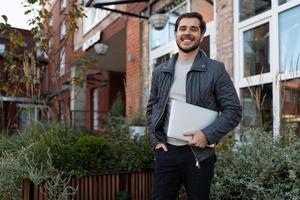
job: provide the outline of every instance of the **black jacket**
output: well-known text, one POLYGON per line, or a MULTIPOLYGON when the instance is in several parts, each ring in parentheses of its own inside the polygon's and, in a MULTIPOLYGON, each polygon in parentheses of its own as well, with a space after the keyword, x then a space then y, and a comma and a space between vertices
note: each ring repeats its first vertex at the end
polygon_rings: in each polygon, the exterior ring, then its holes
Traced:
MULTIPOLYGON (((227 133, 236 127, 239 123, 241 119, 241 106, 234 86, 224 66, 224 64, 208 58, 200 51, 199 51, 186 78, 186 102, 199 106, 220 112, 219 117, 209 126, 202 130, 208 140, 209 144, 215 144, 227 133)), ((176 54, 167 62, 162 64, 153 70, 152 77, 151 91, 147 107, 147 122, 150 139, 153 146, 160 142, 165 143, 167 140, 167 136, 163 131, 163 127, 168 99, 170 90, 174 77, 174 69, 178 54, 176 54)), ((199 148, 193 147, 192 149, 199 162, 215 154, 211 148, 199 148)))

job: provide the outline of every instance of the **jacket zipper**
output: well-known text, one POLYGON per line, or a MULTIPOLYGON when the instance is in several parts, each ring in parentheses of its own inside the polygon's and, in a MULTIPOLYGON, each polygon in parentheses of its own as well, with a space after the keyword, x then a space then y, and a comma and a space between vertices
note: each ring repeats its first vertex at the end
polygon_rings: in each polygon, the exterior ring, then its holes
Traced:
POLYGON ((198 160, 195 152, 194 152, 192 147, 190 147, 193 154, 195 158, 195 165, 199 170, 201 167, 200 162, 198 160))
MULTIPOLYGON (((198 160, 198 159, 195 152, 194 151, 192 147, 190 147, 193 154, 195 158, 195 165, 199 170, 201 168, 200 163, 198 160)), ((187 99, 188 95, 188 91, 187 87, 188 85, 188 81, 187 83, 188 77, 189 75, 192 70, 191 70, 187 73, 186 82, 186 101, 188 104, 187 99)))

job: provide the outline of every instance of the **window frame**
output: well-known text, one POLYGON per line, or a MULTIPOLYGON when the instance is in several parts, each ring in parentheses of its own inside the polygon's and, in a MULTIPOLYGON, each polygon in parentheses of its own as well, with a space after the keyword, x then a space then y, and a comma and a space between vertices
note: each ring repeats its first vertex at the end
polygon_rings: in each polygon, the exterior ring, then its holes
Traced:
POLYGON ((271 9, 257 15, 244 20, 240 22, 239 19, 239 1, 234 1, 234 56, 234 77, 234 83, 239 96, 240 96, 240 89, 258 85, 272 83, 272 90, 273 98, 272 102, 273 108, 273 135, 275 138, 279 136, 280 132, 281 118, 281 103, 280 88, 281 82, 286 80, 300 78, 300 72, 295 73, 288 72, 280 73, 279 40, 279 17, 280 13, 287 11, 290 9, 300 5, 300 0, 295 0, 287 2, 279 6, 277 0, 271 0, 271 9), (264 24, 265 23, 269 23, 269 34, 270 43, 269 41, 270 66, 270 72, 264 74, 252 76, 244 78, 244 68, 243 61, 244 63, 243 40, 243 33, 246 31, 264 24))

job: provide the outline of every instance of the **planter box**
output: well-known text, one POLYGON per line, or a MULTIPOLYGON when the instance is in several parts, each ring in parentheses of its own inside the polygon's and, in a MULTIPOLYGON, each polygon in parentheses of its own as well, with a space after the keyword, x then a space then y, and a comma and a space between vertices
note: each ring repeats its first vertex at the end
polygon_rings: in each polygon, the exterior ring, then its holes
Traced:
MULTIPOLYGON (((78 188, 74 198, 69 199, 84 200, 115 200, 120 192, 123 191, 127 192, 132 200, 150 200, 151 198, 153 179, 153 171, 144 171, 146 172, 125 173, 104 175, 94 176, 89 176, 83 177, 79 179, 71 178, 69 185, 74 188, 78 188)), ((48 200, 44 185, 35 186, 30 180, 27 179, 23 181, 22 200, 48 200)))

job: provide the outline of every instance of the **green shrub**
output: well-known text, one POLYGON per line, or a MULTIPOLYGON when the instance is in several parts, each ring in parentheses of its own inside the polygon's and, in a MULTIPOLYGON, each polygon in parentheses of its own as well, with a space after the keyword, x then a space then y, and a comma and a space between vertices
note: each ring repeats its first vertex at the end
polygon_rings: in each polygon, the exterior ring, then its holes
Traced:
POLYGON ((286 199, 293 200, 300 200, 300 139, 295 137, 290 134, 286 134, 282 137, 275 140, 270 133, 265 132, 260 129, 248 129, 241 132, 240 135, 240 142, 235 144, 230 151, 220 153, 218 161, 216 164, 216 171, 212 189, 212 199, 232 200, 235 199, 248 200, 252 199, 263 200, 267 199, 278 200, 286 199))
POLYGON ((80 138, 79 138, 75 144, 74 145, 75 161, 77 165, 77 169, 82 170, 88 171, 92 172, 99 171, 102 167, 103 162, 108 159, 109 151, 109 146, 105 138, 100 137, 90 136, 84 136, 80 138))

